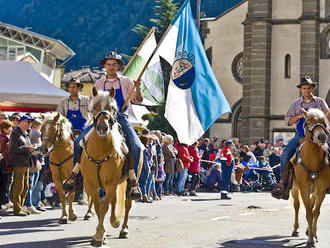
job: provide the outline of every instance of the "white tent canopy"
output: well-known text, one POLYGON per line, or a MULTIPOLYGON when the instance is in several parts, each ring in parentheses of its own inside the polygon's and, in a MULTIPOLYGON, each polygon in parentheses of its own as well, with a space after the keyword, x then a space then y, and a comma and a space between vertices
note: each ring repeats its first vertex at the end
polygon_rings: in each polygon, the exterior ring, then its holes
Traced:
POLYGON ((68 93, 63 90, 58 88, 50 83, 37 72, 30 63, 26 62, 10 61, 0 61, 0 105, 10 104, 9 105, 17 104, 25 106, 37 106, 43 108, 54 108, 64 96, 68 96, 68 93))

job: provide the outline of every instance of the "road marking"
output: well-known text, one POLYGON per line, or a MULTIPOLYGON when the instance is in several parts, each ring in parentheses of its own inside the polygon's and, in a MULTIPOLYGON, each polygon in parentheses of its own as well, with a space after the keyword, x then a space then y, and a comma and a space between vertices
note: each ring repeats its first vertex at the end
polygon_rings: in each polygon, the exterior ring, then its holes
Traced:
POLYGON ((280 211, 278 210, 280 209, 266 209, 263 211, 268 212, 280 211))
POLYGON ((220 220, 227 219, 231 217, 229 216, 224 216, 220 217, 212 218, 211 220, 215 221, 220 220))
POLYGON ((243 216, 247 216, 255 214, 255 212, 249 212, 245 213, 241 213, 237 215, 243 216))

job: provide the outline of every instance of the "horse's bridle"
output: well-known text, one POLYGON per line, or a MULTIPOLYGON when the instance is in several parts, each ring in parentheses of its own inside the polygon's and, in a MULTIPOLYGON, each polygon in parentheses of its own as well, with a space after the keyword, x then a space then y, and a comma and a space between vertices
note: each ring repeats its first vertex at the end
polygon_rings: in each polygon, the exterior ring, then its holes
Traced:
POLYGON ((326 134, 328 136, 329 136, 329 132, 328 130, 323 124, 319 123, 314 124, 310 129, 306 121, 304 123, 304 128, 308 131, 310 135, 312 140, 313 140, 314 135, 313 132, 315 128, 320 127, 321 127, 326 134))
POLYGON ((62 125, 59 124, 61 123, 56 123, 53 121, 48 121, 45 123, 50 123, 54 125, 56 125, 55 134, 54 139, 53 137, 52 141, 51 138, 47 136, 45 138, 42 134, 41 140, 44 141, 48 141, 51 140, 51 144, 52 144, 51 148, 49 152, 49 153, 53 151, 54 150, 55 142, 58 136, 59 136, 60 140, 63 140, 63 137, 58 133, 62 133, 62 125))
POLYGON ((111 115, 110 111, 106 110, 102 110, 98 112, 94 118, 93 116, 94 127, 96 127, 97 123, 97 121, 100 115, 105 114, 110 116, 109 123, 110 127, 112 127, 117 121, 116 114, 115 116, 111 115))

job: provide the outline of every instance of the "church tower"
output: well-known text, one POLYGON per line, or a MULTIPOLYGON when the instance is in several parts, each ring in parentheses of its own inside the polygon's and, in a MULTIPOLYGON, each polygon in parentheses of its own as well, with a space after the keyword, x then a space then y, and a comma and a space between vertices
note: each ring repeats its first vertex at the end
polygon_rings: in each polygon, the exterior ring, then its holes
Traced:
POLYGON ((271 59, 271 48, 272 26, 271 22, 272 16, 272 0, 249 0, 247 17, 244 23, 244 62, 243 85, 242 116, 242 139, 243 143, 250 144, 261 137, 269 139, 269 127, 270 105, 271 59))

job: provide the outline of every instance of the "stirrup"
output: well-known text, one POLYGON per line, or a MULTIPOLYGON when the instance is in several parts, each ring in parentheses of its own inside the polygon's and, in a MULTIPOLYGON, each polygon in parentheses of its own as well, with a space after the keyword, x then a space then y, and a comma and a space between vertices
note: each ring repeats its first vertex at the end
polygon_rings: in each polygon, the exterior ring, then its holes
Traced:
POLYGON ((67 192, 74 192, 75 188, 75 184, 77 175, 73 173, 72 173, 70 177, 63 183, 63 189, 67 192))
POLYGON ((129 180, 127 186, 126 197, 130 199, 131 200, 137 200, 141 198, 142 197, 142 193, 141 192, 137 182, 135 181, 137 180, 129 180))
POLYGON ((279 184, 275 186, 275 187, 271 192, 272 197, 276 198, 277 199, 285 199, 287 200, 289 195, 288 193, 289 191, 285 186, 283 183, 279 183, 279 184))

